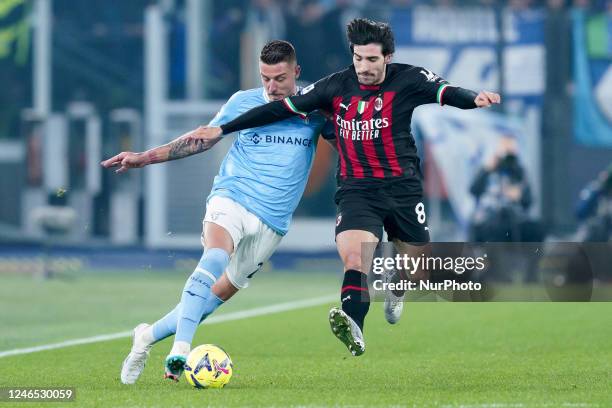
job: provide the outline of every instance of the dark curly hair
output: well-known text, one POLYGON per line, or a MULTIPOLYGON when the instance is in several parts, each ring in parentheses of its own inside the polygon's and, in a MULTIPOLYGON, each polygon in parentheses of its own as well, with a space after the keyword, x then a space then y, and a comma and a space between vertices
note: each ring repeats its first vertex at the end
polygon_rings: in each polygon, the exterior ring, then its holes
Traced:
POLYGON ((365 45, 373 43, 379 43, 382 47, 382 52, 384 56, 394 53, 395 49, 394 44, 394 38, 393 33, 388 23, 378 22, 363 18, 356 18, 349 22, 347 26, 347 36, 351 51, 353 54, 354 45, 365 45))

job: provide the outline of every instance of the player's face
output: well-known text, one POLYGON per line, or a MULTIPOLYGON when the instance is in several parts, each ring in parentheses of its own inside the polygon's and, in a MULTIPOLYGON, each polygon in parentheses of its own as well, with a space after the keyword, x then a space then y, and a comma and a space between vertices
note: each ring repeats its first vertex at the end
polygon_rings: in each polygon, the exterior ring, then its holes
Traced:
POLYGON ((382 52, 382 44, 371 43, 366 45, 354 45, 353 50, 353 62, 358 79, 361 84, 368 85, 376 85, 382 83, 385 77, 385 68, 391 59, 391 55, 384 56, 382 52))
POLYGON ((282 62, 277 64, 270 65, 260 62, 260 73, 263 85, 267 95, 270 100, 281 100, 296 93, 296 80, 299 76, 300 71, 300 67, 295 63, 282 62))

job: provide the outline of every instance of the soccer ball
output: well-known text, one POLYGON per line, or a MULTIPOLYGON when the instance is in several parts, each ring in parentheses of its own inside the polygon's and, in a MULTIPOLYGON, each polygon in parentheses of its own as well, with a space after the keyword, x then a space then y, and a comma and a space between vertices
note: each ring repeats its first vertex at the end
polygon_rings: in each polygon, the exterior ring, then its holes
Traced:
POLYGON ((184 371, 187 381, 193 386, 197 388, 223 388, 230 380, 233 373, 233 365, 230 356, 221 348, 215 345, 209 344, 205 344, 197 347, 192 350, 188 356, 184 371))

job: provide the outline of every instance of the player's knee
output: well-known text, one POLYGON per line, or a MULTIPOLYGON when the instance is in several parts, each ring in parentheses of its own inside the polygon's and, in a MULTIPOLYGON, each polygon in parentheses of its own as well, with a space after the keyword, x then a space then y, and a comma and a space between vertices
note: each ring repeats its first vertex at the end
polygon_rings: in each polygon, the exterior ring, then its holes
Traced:
POLYGON ((361 270, 362 266, 361 251, 356 250, 354 251, 348 251, 343 257, 343 261, 345 270, 353 269, 351 270, 361 270))
POLYGON ((228 231, 224 228, 216 224, 206 222, 204 229, 204 241, 205 247, 210 248, 216 248, 225 250, 228 253, 232 253, 234 249, 234 243, 232 238, 228 231))

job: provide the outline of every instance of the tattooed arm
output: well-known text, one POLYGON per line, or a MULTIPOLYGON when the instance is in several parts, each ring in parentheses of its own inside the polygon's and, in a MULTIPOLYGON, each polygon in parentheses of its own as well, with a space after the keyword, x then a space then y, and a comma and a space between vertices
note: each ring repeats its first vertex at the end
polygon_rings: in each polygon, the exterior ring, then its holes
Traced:
POLYGON ((216 144, 222 137, 209 137, 203 136, 205 127, 200 127, 190 132, 189 132, 166 144, 140 153, 130 152, 122 152, 115 156, 102 162, 101 165, 106 168, 113 167, 119 167, 116 171, 118 174, 124 172, 131 168, 140 168, 152 164, 184 158, 207 150, 216 144))

